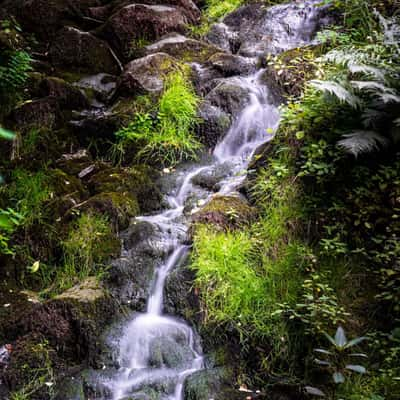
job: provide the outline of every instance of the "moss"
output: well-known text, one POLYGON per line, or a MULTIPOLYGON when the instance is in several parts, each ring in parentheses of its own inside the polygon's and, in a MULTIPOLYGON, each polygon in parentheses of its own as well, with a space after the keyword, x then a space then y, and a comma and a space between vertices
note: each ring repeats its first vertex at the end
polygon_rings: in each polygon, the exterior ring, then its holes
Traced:
POLYGON ((109 216, 114 226, 117 231, 126 228, 129 224, 130 219, 140 214, 139 204, 136 197, 127 192, 103 192, 91 197, 79 208, 83 210, 93 210, 100 213, 104 213, 109 216))
POLYGON ((155 177, 155 173, 150 167, 144 166, 137 166, 129 168, 116 168, 106 169, 94 175, 90 180, 88 184, 90 189, 94 194, 98 194, 102 192, 128 192, 133 196, 137 198, 141 210, 151 210, 157 208, 162 198, 160 191, 155 185, 153 179, 155 177))
POLYGON ((149 95, 141 95, 143 96, 138 96, 133 99, 131 98, 121 98, 112 106, 111 111, 116 117, 119 121, 119 125, 125 125, 129 123, 136 114, 141 113, 147 113, 152 111, 154 107, 154 103, 156 100, 156 98, 149 95))
POLYGON ((217 195, 212 198, 210 202, 205 205, 202 209, 193 215, 192 220, 193 223, 210 223, 222 229, 227 229, 238 228, 250 223, 255 218, 255 210, 239 197, 233 196, 221 196, 217 195))

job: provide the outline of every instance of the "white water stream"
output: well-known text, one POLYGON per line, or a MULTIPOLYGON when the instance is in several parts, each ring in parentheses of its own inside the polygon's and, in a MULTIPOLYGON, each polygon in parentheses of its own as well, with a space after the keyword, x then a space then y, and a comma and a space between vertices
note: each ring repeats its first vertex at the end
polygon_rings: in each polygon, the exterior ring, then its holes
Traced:
MULTIPOLYGON (((187 376, 203 368, 203 358, 193 331, 188 325, 173 318, 162 314, 164 285, 168 275, 186 256, 189 250, 188 246, 181 243, 177 231, 185 232, 188 228, 183 214, 186 201, 191 196, 194 186, 191 181, 195 176, 222 163, 230 163, 229 173, 222 179, 220 194, 226 194, 235 190, 245 177, 244 172, 254 149, 272 137, 272 130, 276 128, 279 117, 277 108, 268 102, 268 89, 259 83, 260 72, 252 76, 237 79, 237 84, 245 86, 250 91, 250 101, 214 152, 214 162, 209 165, 196 167, 184 176, 181 184, 176 187, 173 193, 168 194, 166 198, 171 208, 157 215, 140 217, 137 219, 149 222, 158 226, 173 250, 164 263, 157 268, 148 301, 146 313, 137 315, 126 327, 120 343, 120 372, 109 384, 113 393, 113 400, 121 400, 150 386, 156 386, 158 382, 172 382, 163 398, 170 400, 181 400, 183 396, 183 384, 187 376), (179 364, 173 367, 164 365, 153 367, 152 362, 154 347, 170 340, 186 348, 189 355, 179 364), (269 134, 266 129, 271 129, 269 134)), ((206 193, 206 201, 214 194, 206 193)))
MULTIPOLYGON (((245 179, 249 161, 257 147, 271 139, 279 123, 279 110, 269 99, 269 90, 261 81, 262 70, 250 76, 234 78, 236 84, 247 91, 249 99, 248 103, 235 119, 226 135, 215 148, 213 162, 208 165, 200 165, 182 173, 177 180, 177 185, 165 196, 170 208, 156 215, 139 217, 138 219, 156 225, 163 234, 162 240, 168 244, 171 251, 168 257, 156 270, 147 304, 146 313, 137 314, 126 326, 119 344, 119 371, 105 383, 112 393, 112 400, 120 400, 139 397, 150 388, 155 388, 161 395, 161 400, 182 400, 184 382, 187 376, 203 368, 203 358, 198 338, 190 326, 172 317, 163 314, 163 295, 165 282, 170 272, 184 262, 189 250, 183 239, 188 227, 187 215, 196 208, 196 204, 190 206, 193 195, 204 203, 216 194, 209 192, 199 194, 192 179, 202 173, 215 170, 224 165, 226 173, 220 178, 218 195, 234 193, 245 179), (174 365, 163 357, 163 351, 170 345, 181 350, 174 365)), ((297 46, 295 38, 291 47, 297 46)))

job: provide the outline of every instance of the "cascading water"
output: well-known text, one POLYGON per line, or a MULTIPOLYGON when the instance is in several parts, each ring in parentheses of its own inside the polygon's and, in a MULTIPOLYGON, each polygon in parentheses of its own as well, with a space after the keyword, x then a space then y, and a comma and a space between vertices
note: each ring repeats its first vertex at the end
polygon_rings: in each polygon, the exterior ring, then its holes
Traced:
MULTIPOLYGON (((215 148, 212 162, 207 165, 200 165, 181 173, 177 180, 179 183, 165 196, 170 208, 158 214, 136 218, 154 225, 163 234, 161 239, 170 250, 167 258, 156 270, 147 304, 146 312, 137 314, 127 325, 119 342, 119 371, 103 383, 109 388, 113 400, 141 398, 148 388, 155 388, 161 400, 181 400, 183 396, 183 385, 187 376, 204 368, 203 356, 197 335, 187 324, 172 317, 163 315, 163 295, 166 278, 170 272, 184 262, 190 249, 185 243, 189 223, 186 216, 196 209, 196 203, 189 202, 194 195, 197 200, 207 201, 215 194, 205 190, 196 191, 196 186, 193 182, 195 177, 202 173, 215 170, 223 165, 227 166, 219 181, 219 194, 229 194, 236 191, 238 187, 244 180, 249 161, 257 147, 271 139, 279 121, 278 106, 271 101, 268 87, 263 83, 262 76, 266 71, 261 70, 252 75, 233 78, 234 84, 248 92, 248 102, 233 122, 228 132, 215 148), (164 356, 164 349, 173 349, 174 360, 164 356)), ((285 47, 296 47, 299 43, 304 45, 304 36, 290 35, 285 31, 285 47)), ((304 8, 296 4, 292 6, 279 6, 275 8, 276 15, 281 15, 283 9, 287 14, 292 10, 297 13, 304 8)), ((315 21, 315 14, 301 17, 305 27, 309 27, 311 21, 315 21)), ((299 19, 292 16, 297 21, 296 32, 301 30, 299 19)), ((304 2, 307 7, 314 4, 314 0, 304 2)), ((272 30, 278 34, 285 28, 272 30)), ((279 20, 272 20, 271 23, 282 24, 279 20)), ((274 7, 268 14, 274 16, 274 7)), ((274 43, 280 40, 274 37, 274 43)))

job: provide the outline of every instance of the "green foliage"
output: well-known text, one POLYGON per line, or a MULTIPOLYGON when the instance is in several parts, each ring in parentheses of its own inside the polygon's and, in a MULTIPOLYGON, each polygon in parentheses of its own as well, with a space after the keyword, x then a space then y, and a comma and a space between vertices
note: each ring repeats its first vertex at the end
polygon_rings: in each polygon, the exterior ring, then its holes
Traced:
POLYGON ((38 222, 43 221, 46 217, 46 208, 45 204, 52 199, 53 194, 46 171, 44 170, 33 173, 23 169, 17 168, 12 173, 11 183, 6 188, 8 197, 14 209, 23 216, 23 224, 25 227, 29 227, 38 222))
POLYGON ((30 355, 27 363, 23 364, 19 373, 24 377, 25 385, 20 390, 10 393, 10 400, 28 400, 37 395, 53 398, 54 394, 55 376, 55 372, 53 363, 54 351, 50 346, 47 340, 42 341, 29 347, 30 355), (29 365, 31 361, 33 365, 29 365))
MULTIPOLYGON (((339 326, 334 337, 332 337, 325 332, 325 337, 327 338, 331 345, 329 349, 319 348, 313 350, 320 357, 314 359, 315 363, 326 370, 331 374, 332 381, 335 385, 339 385, 345 383, 347 375, 354 373, 365 374, 366 372, 366 368, 359 364, 354 364, 354 362, 358 362, 359 359, 367 358, 367 354, 354 352, 353 347, 357 346, 367 338, 365 337, 358 337, 351 340, 347 339, 343 328, 339 326)), ((318 393, 318 389, 311 387, 307 387, 306 390, 312 395, 321 396, 322 392, 318 393)))
POLYGON ((23 224, 24 219, 23 215, 22 215, 11 208, 5 209, 7 210, 0 209, 0 254, 15 255, 15 250, 11 247, 10 247, 9 243, 13 234, 21 224, 23 224))
POLYGON ((9 90, 14 91, 19 89, 24 86, 28 77, 28 72, 32 70, 31 65, 32 60, 29 54, 24 51, 17 51, 15 52, 2 54, 2 62, 0 66, 0 90, 3 95, 9 90))
POLYGON ((334 291, 329 285, 324 277, 314 273, 309 278, 304 280, 302 287, 303 293, 301 297, 301 303, 297 303, 293 309, 287 304, 283 304, 281 309, 275 311, 275 315, 283 314, 292 320, 300 320, 304 325, 304 332, 311 337, 316 337, 326 331, 330 330, 339 323, 343 323, 349 314, 345 311, 344 307, 339 305, 338 299, 334 291))
POLYGON ((103 263, 112 253, 115 247, 115 240, 110 223, 106 217, 92 214, 82 214, 73 224, 70 228, 68 236, 62 244, 63 250, 63 266, 57 270, 56 279, 55 278, 56 287, 53 286, 43 292, 44 294, 50 292, 55 293, 67 289, 91 276, 102 277, 106 271, 106 269, 103 263))
MULTIPOLYGON (((185 159, 195 158, 197 152, 200 148, 200 144, 193 134, 193 129, 197 121, 197 109, 199 100, 183 72, 173 72, 165 80, 165 90, 158 103, 158 113, 154 118, 149 114, 136 114, 135 118, 128 126, 121 129, 116 133, 119 142, 136 144, 138 148, 137 159, 141 161, 153 161, 166 165, 174 165, 185 159)), ((116 150, 123 151, 123 147, 116 150)))
POLYGON ((192 267, 196 272, 196 284, 199 288, 208 321, 219 323, 233 323, 240 330, 248 331, 262 324, 266 317, 263 308, 265 296, 263 281, 253 268, 250 257, 252 249, 252 241, 247 232, 234 232, 218 233, 205 226, 199 226, 196 230, 194 241, 194 251, 192 267))
POLYGON ((206 0, 206 16, 213 21, 215 21, 223 17, 229 13, 233 11, 243 4, 244 4, 245 0, 206 0))

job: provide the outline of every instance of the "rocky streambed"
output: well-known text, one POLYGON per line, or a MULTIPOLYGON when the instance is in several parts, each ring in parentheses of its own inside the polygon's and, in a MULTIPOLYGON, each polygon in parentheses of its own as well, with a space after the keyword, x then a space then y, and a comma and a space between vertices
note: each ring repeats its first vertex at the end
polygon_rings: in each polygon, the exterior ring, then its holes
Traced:
POLYGON ((279 122, 278 106, 283 102, 280 92, 265 64, 265 56, 314 43, 316 32, 331 21, 327 7, 314 0, 269 7, 257 2, 240 8, 215 25, 202 41, 188 36, 187 25, 198 23, 200 16, 198 5, 190 0, 148 1, 139 4, 131 1, 2 1, 0 15, 14 15, 26 30, 35 33, 39 39, 35 61, 39 73, 32 74, 31 94, 34 100, 17 108, 10 118, 14 127, 22 131, 33 123, 47 128, 50 135, 74 135, 73 144, 65 140, 73 151, 67 152, 58 149, 48 158, 57 158, 54 167, 57 181, 68 182, 58 195, 63 216, 73 209, 94 209, 111 217, 122 244, 110 239, 110 253, 115 254, 105 279, 100 283, 91 278, 51 300, 42 303, 30 293, 8 293, 6 302, 14 305, 2 314, 3 343, 13 342, 14 346, 3 374, 8 387, 18 386, 18 380, 23 380, 23 363, 44 363, 35 351, 37 337, 45 338, 51 345, 55 365, 61 365, 53 395, 60 400, 91 399, 104 400, 244 398, 249 394, 233 391, 230 373, 231 366, 210 357, 212 339, 200 337, 202 316, 197 293, 192 286, 193 272, 188 269, 190 246, 190 227, 195 222, 233 224, 253 218, 254 211, 240 191, 246 180, 246 171, 254 153, 270 139, 279 122), (203 99, 199 112, 201 119, 196 133, 207 149, 197 162, 161 172, 141 165, 129 169, 94 160, 86 149, 94 137, 100 147, 113 137, 114 132, 135 114, 134 99, 144 94, 157 99, 163 91, 163 76, 183 61, 190 67, 194 86, 203 99), (236 211, 234 220, 230 217, 232 208, 236 211), (69 188, 72 183, 76 189, 71 192, 69 188))

